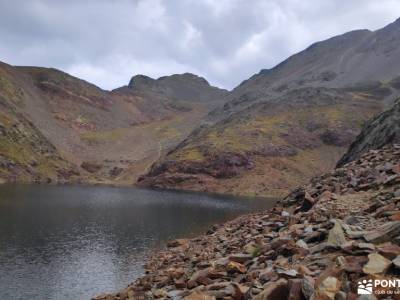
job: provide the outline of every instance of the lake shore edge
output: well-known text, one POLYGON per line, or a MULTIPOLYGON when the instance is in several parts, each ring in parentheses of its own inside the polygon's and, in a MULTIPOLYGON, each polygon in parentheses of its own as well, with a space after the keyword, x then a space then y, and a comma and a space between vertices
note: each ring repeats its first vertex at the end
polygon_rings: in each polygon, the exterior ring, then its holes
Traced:
POLYGON ((357 282, 365 278, 390 278, 398 274, 400 265, 400 246, 395 238, 400 232, 400 145, 394 145, 367 152, 358 160, 312 180, 309 184, 294 191, 268 211, 245 215, 223 224, 212 226, 205 234, 195 238, 171 241, 165 250, 155 253, 145 265, 146 274, 118 293, 98 296, 92 299, 100 300, 145 299, 179 299, 192 300, 243 299, 270 300, 274 299, 357 299, 357 282))

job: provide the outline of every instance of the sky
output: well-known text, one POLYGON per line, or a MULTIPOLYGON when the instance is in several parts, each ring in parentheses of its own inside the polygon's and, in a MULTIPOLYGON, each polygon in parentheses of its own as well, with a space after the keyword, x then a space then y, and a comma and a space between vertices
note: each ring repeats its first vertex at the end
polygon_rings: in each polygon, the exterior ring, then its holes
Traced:
POLYGON ((230 89, 262 69, 271 68, 291 55, 302 50, 313 43, 354 29, 365 29, 376 30, 396 20, 400 15, 400 0, 217 0, 11 0, 0 0, 0 61, 15 65, 54 67, 91 82, 105 89, 113 89, 127 84, 133 75, 142 74, 155 78, 176 73, 190 72, 204 77, 213 85, 230 89))

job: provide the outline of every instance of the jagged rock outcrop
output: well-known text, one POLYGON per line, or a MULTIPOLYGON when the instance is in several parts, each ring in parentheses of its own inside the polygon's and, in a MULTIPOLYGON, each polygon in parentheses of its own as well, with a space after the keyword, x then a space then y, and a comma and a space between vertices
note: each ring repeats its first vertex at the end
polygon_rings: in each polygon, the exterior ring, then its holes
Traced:
POLYGON ((341 166, 360 157, 364 153, 372 149, 378 149, 388 144, 400 142, 400 101, 398 101, 392 108, 382 113, 375 118, 369 121, 365 126, 358 137, 356 139, 351 145, 349 149, 337 164, 341 166))

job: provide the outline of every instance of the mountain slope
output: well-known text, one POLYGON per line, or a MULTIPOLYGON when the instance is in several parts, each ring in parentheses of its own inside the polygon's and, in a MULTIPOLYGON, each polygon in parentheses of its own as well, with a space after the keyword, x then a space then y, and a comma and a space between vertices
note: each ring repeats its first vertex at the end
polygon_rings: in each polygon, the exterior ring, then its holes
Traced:
MULTIPOLYGON (((265 101, 269 98, 282 94, 289 90, 301 88, 305 86, 336 88, 355 86, 360 84, 369 85, 378 84, 378 82, 388 82, 399 75, 399 62, 397 58, 400 53, 399 41, 400 37, 400 18, 391 24, 377 31, 359 30, 349 32, 312 45, 303 51, 290 57, 286 60, 271 69, 266 69, 246 80, 233 90, 231 103, 227 104, 222 111, 235 110, 235 102, 240 102, 239 108, 244 104, 256 101, 265 101)), ((387 100, 393 100, 392 96, 387 100)))
POLYGON ((81 174, 77 171, 76 167, 62 158, 56 149, 35 127, 21 112, 24 105, 23 98, 25 97, 24 90, 20 88, 19 76, 15 73, 11 67, 4 64, 0 64, 0 180, 11 182, 28 182, 32 181, 39 182, 53 182, 76 181, 81 174))
MULTIPOLYGON (((202 78, 189 74, 167 76, 155 81, 163 81, 158 90, 148 86, 141 86, 135 81, 142 76, 134 76, 129 85, 110 92, 101 89, 92 84, 55 69, 32 67, 14 67, 4 64, 0 64, 0 80, 3 84, 0 89, 7 99, 19 102, 15 105, 18 119, 24 119, 52 145, 62 158, 77 166, 77 170, 90 175, 90 181, 121 184, 133 184, 138 175, 146 171, 149 165, 165 151, 183 139, 209 111, 220 104, 226 91, 212 87, 202 78), (176 92, 180 85, 187 85, 183 93, 176 92)), ((3 107, 2 113, 9 115, 3 107)))
POLYGON ((398 77, 400 73, 400 62, 397 58, 400 53, 400 20, 383 28, 374 32, 363 30, 350 32, 313 45, 270 70, 264 70, 245 81, 231 92, 224 106, 213 111, 207 116, 207 121, 172 151, 155 164, 147 175, 140 178, 140 185, 253 195, 281 195, 310 178, 331 169, 360 131, 364 122, 391 105, 399 94, 398 77))

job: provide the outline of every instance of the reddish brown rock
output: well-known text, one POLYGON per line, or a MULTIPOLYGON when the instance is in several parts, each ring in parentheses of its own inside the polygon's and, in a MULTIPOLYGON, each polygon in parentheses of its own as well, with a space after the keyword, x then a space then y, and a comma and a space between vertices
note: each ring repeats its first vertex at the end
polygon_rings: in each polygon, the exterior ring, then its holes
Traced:
POLYGON ((364 236, 367 241, 374 243, 382 243, 390 241, 395 237, 399 236, 400 234, 400 221, 394 221, 392 222, 386 223, 376 230, 369 233, 364 236))
POLYGON ((254 300, 271 300, 286 299, 288 296, 288 284, 287 280, 283 279, 277 280, 279 281, 269 283, 265 286, 262 292, 255 297, 254 296, 254 300))
POLYGON ((345 261, 342 267, 346 272, 351 273, 356 273, 361 274, 363 271, 363 267, 368 261, 368 257, 366 256, 347 256, 346 258, 345 256, 345 261))
POLYGON ((214 296, 212 296, 206 293, 200 292, 195 292, 191 294, 190 295, 185 297, 184 300, 216 300, 216 297, 214 296))
POLYGON ((400 256, 400 246, 393 244, 389 242, 390 243, 385 243, 378 246, 377 248, 379 253, 383 256, 390 260, 392 260, 398 256, 399 254, 400 256))
POLYGON ((302 289, 302 279, 292 279, 288 281, 288 285, 289 293, 287 299, 288 300, 304 300, 306 299, 303 294, 302 289))

